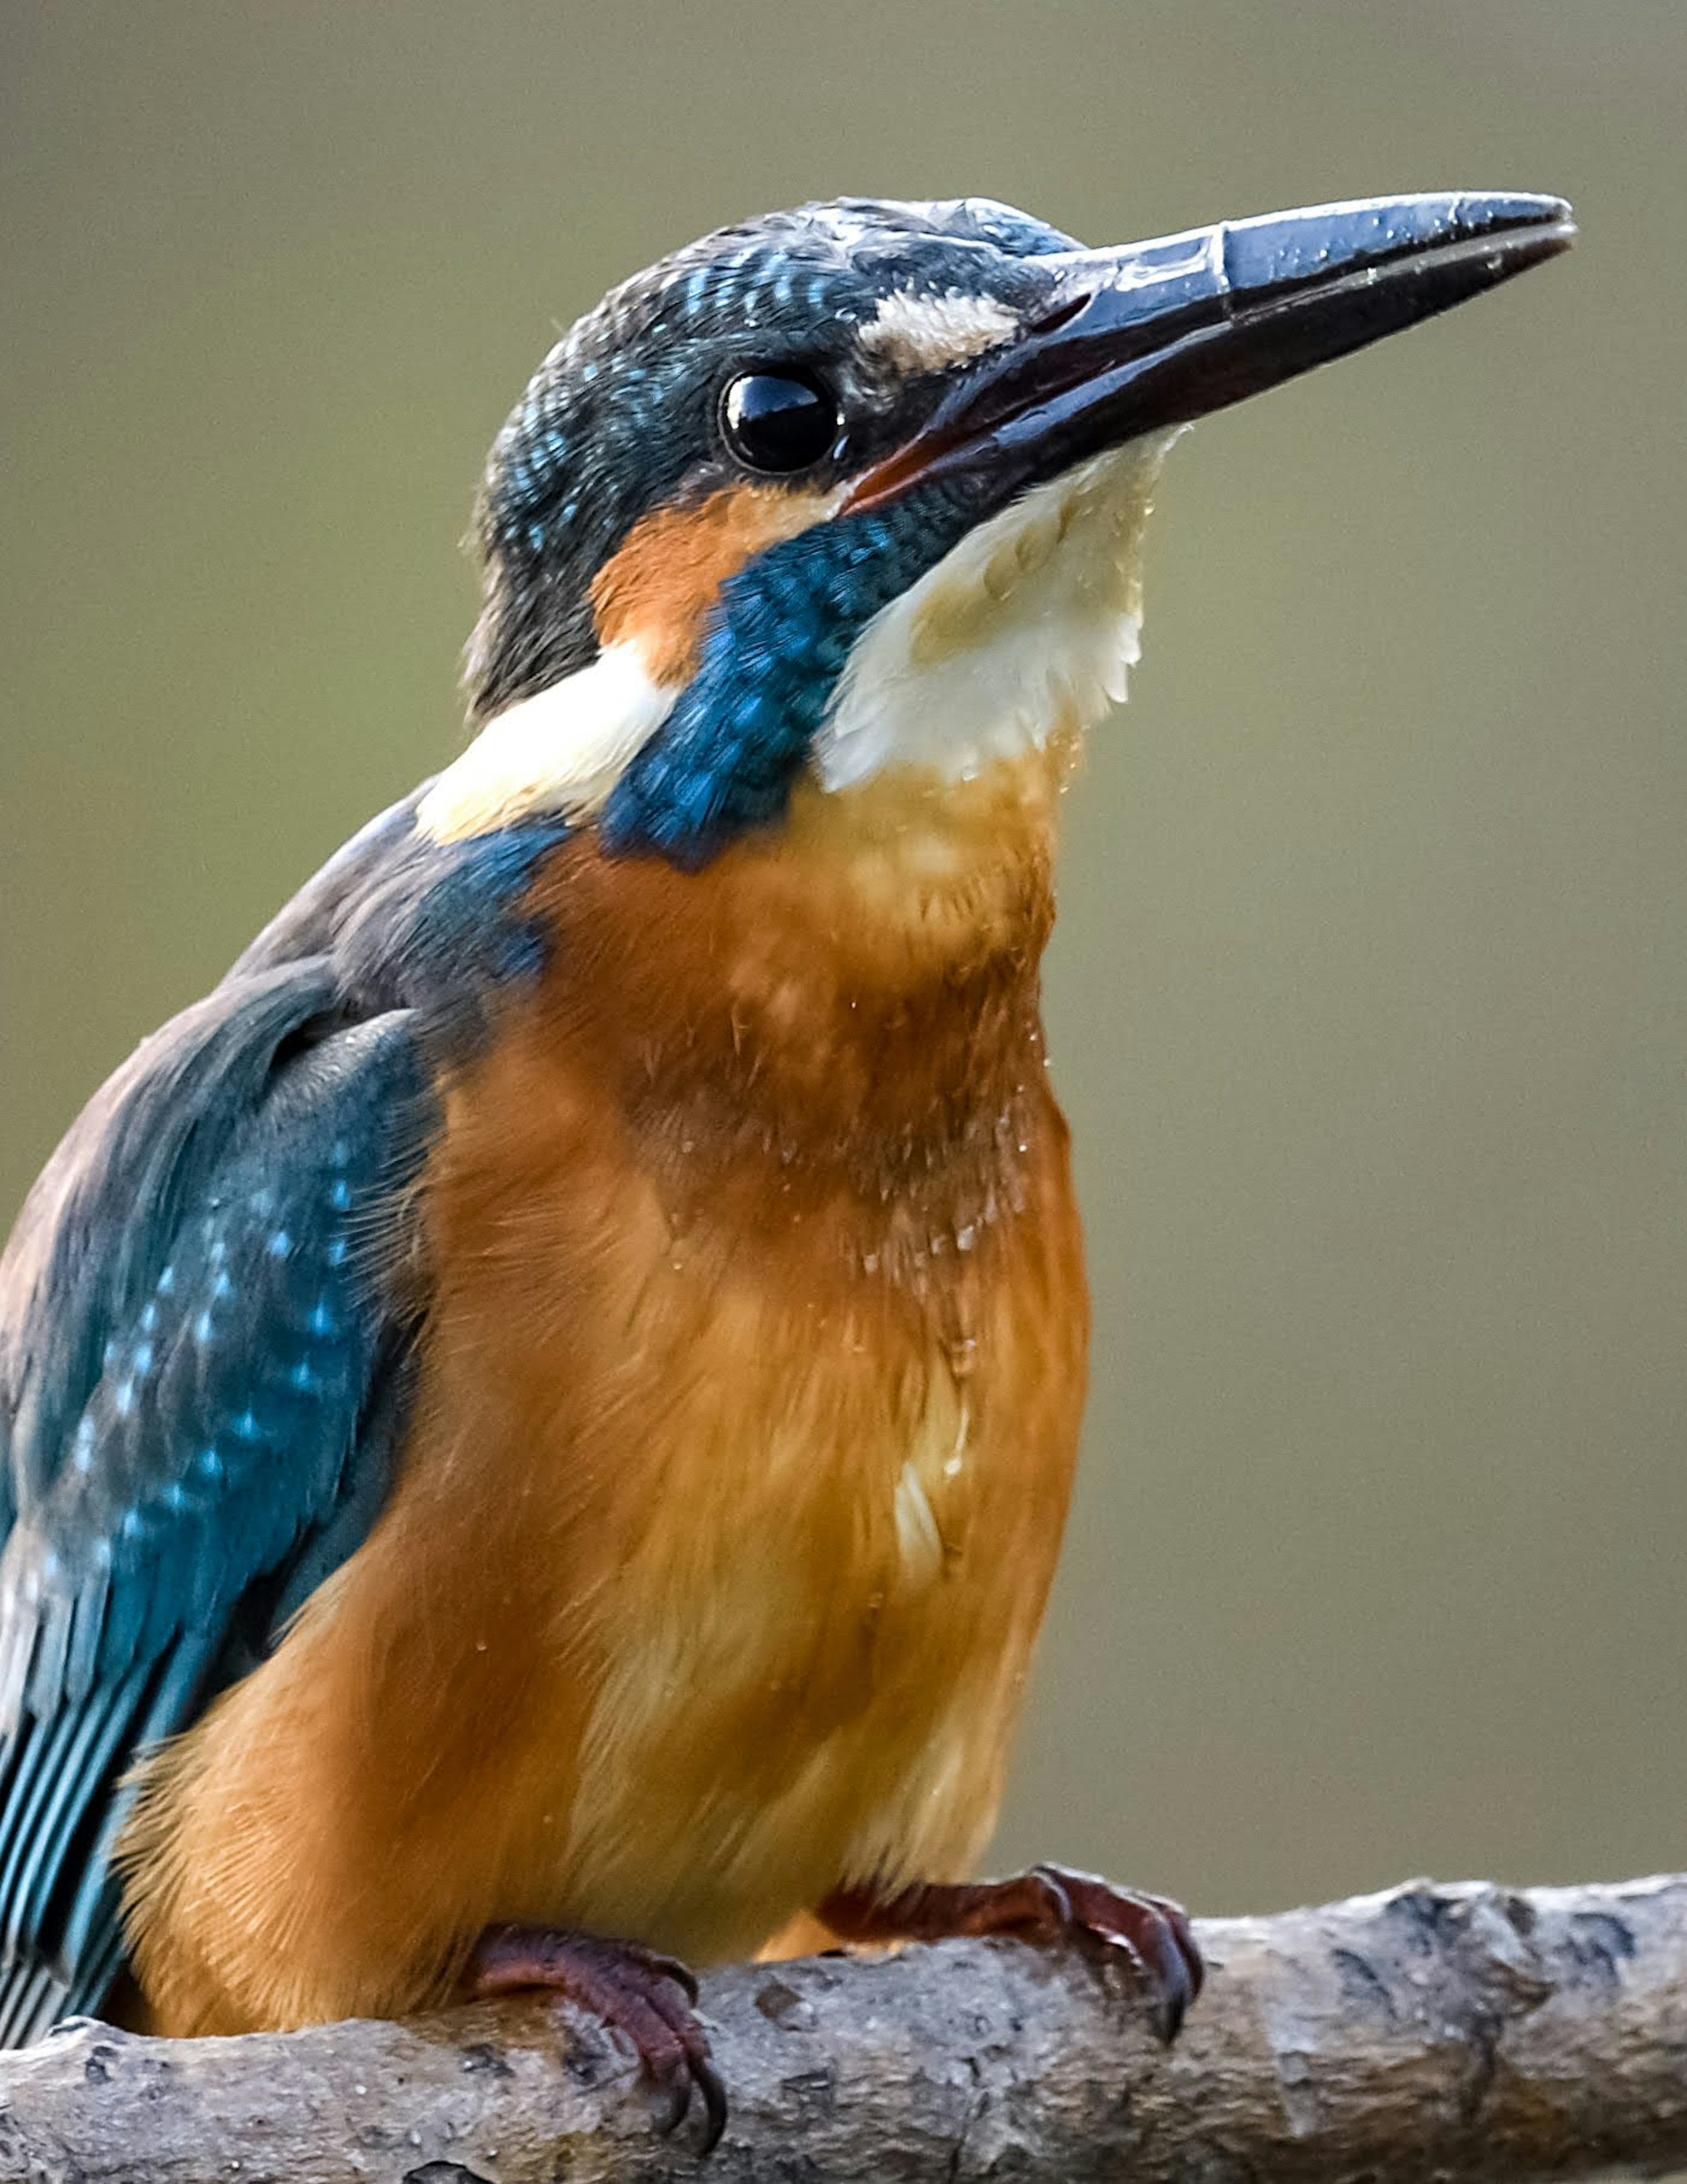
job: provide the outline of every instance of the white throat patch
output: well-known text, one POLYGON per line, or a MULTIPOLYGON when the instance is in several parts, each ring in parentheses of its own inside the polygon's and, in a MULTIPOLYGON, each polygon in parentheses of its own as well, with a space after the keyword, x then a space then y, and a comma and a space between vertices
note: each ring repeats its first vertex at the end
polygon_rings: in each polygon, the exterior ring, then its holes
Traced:
MULTIPOLYGON (((894 766, 922 767, 959 779, 1046 743, 1057 728, 1088 730, 1126 695, 1126 673, 1139 655, 1141 542, 1154 485, 1176 430, 1095 456, 1032 491, 978 526, 868 624, 851 651, 816 740, 810 764, 822 788, 844 789, 894 766)), ((528 816, 554 813, 579 822, 599 813, 629 764, 665 722, 680 689, 653 681, 637 643, 609 644, 591 664, 496 715, 426 794, 417 811, 420 831, 439 842, 465 841, 528 816)))
POLYGON ((1126 694, 1127 670, 1139 657, 1142 539, 1154 485, 1180 427, 1106 451, 1035 488, 971 532, 939 563, 872 619, 852 649, 816 742, 812 764, 824 788, 844 789, 895 765, 932 768, 951 778, 972 777, 993 762, 1043 745, 1057 728, 1091 729, 1126 694))
POLYGON ((444 842, 470 839, 526 816, 550 812, 578 821, 599 811, 627 766, 664 722, 679 691, 653 682, 636 643, 606 645, 588 666, 509 707, 488 722, 471 744, 437 779, 418 808, 418 826, 430 838, 444 842))

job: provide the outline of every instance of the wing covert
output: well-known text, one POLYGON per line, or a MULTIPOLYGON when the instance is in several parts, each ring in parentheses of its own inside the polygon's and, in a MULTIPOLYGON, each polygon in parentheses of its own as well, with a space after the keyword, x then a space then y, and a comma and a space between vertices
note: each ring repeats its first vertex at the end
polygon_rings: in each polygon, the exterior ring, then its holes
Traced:
POLYGON ((121 1780, 138 1748, 185 1727, 213 1691, 262 1657, 285 1615, 361 1540, 382 1500, 404 1415, 418 1285, 407 1269, 409 1195, 430 1132, 431 1101, 409 1010, 348 1020, 332 963, 317 956, 238 974, 144 1045, 87 1108, 37 1184, 0 1267, 0 1449, 14 1514, 0 1578, 0 2042, 32 2037, 63 2010, 96 2007, 122 1955, 110 1851, 126 1807, 121 1780))

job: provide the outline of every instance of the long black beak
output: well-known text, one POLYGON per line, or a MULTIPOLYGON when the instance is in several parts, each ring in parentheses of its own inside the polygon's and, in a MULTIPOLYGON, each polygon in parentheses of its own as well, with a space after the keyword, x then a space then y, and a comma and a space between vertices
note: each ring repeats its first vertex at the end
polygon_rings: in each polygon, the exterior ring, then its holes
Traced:
POLYGON ((879 504, 919 482, 978 471, 1005 493, 1110 445, 1206 415, 1443 310, 1567 248, 1575 235, 1567 203, 1556 197, 1462 192, 1383 198, 1297 210, 1046 262, 1061 273, 1051 304, 1006 345, 988 354, 958 378, 913 438, 857 477, 845 505, 855 510, 879 504))

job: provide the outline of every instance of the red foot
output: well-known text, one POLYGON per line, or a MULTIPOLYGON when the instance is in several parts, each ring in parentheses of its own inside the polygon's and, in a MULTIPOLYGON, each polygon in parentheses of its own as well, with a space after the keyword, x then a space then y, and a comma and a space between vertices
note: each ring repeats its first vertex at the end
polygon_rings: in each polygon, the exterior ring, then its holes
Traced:
POLYGON ((520 1925, 487 1927, 476 1945, 465 1978, 469 1992, 479 1997, 539 1988, 568 1997, 627 2039, 651 2080, 671 2098, 669 2111, 661 2126, 665 2133, 676 2129, 689 2110, 693 2089, 701 2095, 706 2120, 701 2153, 710 2153, 721 2137, 727 2114, 724 2086, 712 2062, 709 2041, 694 2012, 699 1987, 690 1970, 679 1961, 630 1943, 585 1934, 520 1925))
POLYGON ((916 1886, 885 1897, 867 1891, 840 1891, 820 1906, 820 1916, 843 1938, 854 1941, 936 1940, 960 1936, 1017 1935, 1041 1941, 1069 1941, 1125 1963, 1146 1994, 1150 2025, 1162 2042, 1174 2039, 1188 2007, 1201 1990, 1204 1967, 1184 1910, 1169 1899, 1115 1887, 1102 1878, 1044 1864, 1004 1880, 966 1886, 916 1886))

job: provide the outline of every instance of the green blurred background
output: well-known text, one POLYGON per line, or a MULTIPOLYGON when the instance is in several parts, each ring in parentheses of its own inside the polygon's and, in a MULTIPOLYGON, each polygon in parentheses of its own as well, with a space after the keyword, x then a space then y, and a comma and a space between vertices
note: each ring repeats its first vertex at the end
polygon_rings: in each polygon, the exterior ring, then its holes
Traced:
POLYGON ((1146 661, 1073 796, 1049 1003, 1056 1073, 1076 1127, 1098 1323, 1087 1460, 1000 1850, 1091 1862, 1220 1911, 1328 1895, 1421 1871, 1568 1880, 1687 1864, 1687 1189, 1681 1114, 1687 1044, 1682 375, 1687 348, 1687 12, 1675 1, 1261 6, 1239 0, 743 5, 125 4, 0 10, 0 198, 6 322, 0 588, 5 620, 0 1220, 86 1094, 146 1029, 199 992, 322 855, 457 746, 456 658, 475 604, 460 539, 483 448, 554 332, 614 279, 707 226, 777 203, 843 192, 1005 196, 1098 242, 1355 193, 1461 186, 1555 188, 1576 199, 1584 237, 1571 259, 1367 355, 1204 425, 1172 460, 1150 552, 1146 661))

